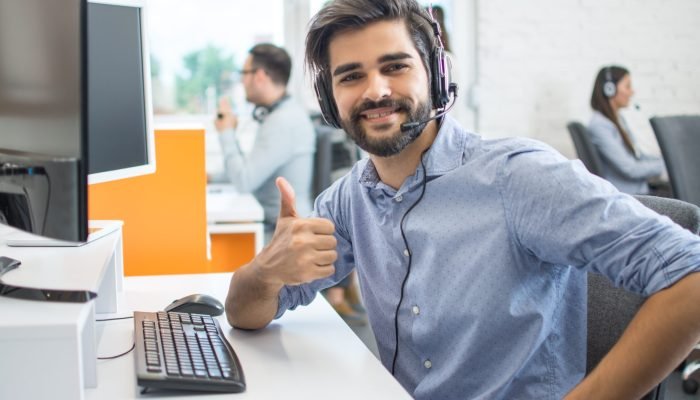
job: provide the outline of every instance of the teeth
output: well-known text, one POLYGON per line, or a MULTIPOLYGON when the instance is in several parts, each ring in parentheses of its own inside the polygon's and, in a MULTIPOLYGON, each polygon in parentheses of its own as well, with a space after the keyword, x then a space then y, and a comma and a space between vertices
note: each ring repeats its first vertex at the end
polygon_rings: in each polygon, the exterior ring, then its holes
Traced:
POLYGON ((367 113, 366 116, 369 119, 371 119, 383 117, 389 115, 393 113, 393 111, 384 111, 386 112, 376 113, 367 113))

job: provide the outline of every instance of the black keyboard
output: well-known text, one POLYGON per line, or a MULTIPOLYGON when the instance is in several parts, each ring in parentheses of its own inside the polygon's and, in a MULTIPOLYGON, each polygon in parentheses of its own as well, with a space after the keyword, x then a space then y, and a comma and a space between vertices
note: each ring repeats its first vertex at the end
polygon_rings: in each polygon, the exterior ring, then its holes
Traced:
POLYGON ((210 316, 206 315, 171 312, 138 312, 134 313, 135 355, 135 366, 137 378, 137 384, 146 390, 151 388, 202 391, 228 392, 232 393, 244 391, 246 386, 242 368, 235 353, 225 337, 217 321, 210 316))

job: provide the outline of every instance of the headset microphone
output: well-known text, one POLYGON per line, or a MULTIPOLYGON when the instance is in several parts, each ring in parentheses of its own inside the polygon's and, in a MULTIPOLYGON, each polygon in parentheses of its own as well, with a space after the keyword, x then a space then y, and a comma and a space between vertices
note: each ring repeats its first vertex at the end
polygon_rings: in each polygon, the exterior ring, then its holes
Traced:
POLYGON ((407 132, 421 125, 441 117, 447 113, 453 107, 456 102, 457 96, 457 83, 450 83, 449 87, 449 91, 452 95, 452 101, 450 105, 439 112, 435 115, 431 117, 424 120, 404 123, 400 125, 401 132, 407 132))
POLYGON ((427 119, 421 121, 409 122, 401 124, 400 127, 401 132, 407 132, 419 126, 420 125, 424 124, 441 117, 449 111, 449 109, 446 109, 427 119))

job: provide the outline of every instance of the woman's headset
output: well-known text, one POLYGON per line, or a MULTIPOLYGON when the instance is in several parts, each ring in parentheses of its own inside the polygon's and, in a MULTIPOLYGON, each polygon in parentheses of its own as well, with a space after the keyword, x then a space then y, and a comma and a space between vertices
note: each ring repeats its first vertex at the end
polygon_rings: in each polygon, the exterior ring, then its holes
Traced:
POLYGON ((613 78, 612 74, 612 70, 610 66, 605 67, 604 74, 603 93, 607 98, 611 98, 615 96, 617 91, 617 86, 613 78))
MULTIPOLYGON (((439 25, 430 12, 430 18, 428 18, 422 13, 418 13, 428 21, 432 28, 432 34, 435 39, 436 44, 430 55, 430 76, 431 80, 430 89, 433 108, 440 110, 445 108, 450 102, 450 94, 456 92, 456 85, 452 84, 451 79, 451 67, 444 48, 441 37, 441 31, 439 25)), ((331 81, 327 71, 320 71, 315 78, 314 87, 321 111, 326 123, 335 128, 342 128, 337 106, 333 98, 331 81)))

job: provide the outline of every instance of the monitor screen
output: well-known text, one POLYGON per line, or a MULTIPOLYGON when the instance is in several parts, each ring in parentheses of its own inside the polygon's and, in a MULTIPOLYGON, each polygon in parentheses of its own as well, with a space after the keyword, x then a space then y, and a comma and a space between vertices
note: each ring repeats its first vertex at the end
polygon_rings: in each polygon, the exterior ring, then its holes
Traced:
POLYGON ((96 183, 155 172, 155 153, 151 123, 152 115, 151 108, 149 59, 145 31, 145 1, 123 0, 90 0, 88 6, 88 23, 87 27, 88 49, 88 92, 89 104, 88 111, 89 157, 89 183, 96 183))
POLYGON ((49 2, 42 0, 0 0, 0 223, 9 225, 50 238, 72 241, 84 241, 87 237, 87 136, 85 35, 86 21, 86 0, 58 0, 49 2))

